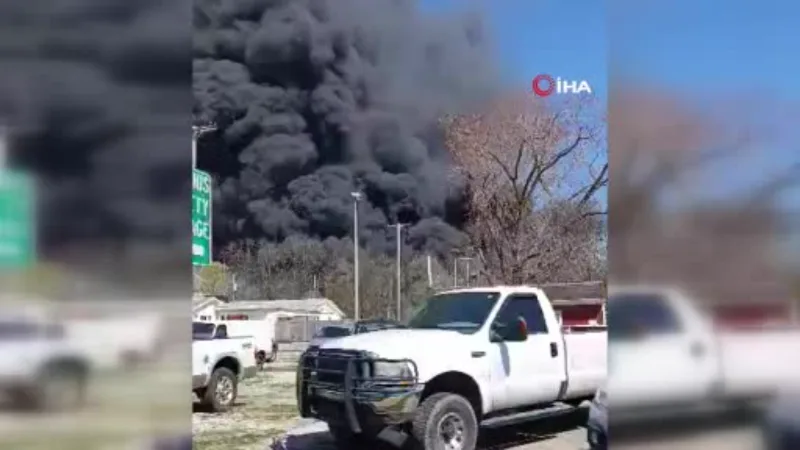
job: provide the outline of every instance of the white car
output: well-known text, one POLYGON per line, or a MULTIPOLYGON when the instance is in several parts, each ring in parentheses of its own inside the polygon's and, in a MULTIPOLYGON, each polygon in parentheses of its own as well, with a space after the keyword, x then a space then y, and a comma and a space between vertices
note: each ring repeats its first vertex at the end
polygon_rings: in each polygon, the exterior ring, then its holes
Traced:
POLYGON ((339 446, 347 448, 379 438, 399 446, 410 437, 426 448, 435 449, 446 448, 471 450, 475 448, 480 427, 503 426, 571 411, 585 399, 591 399, 606 377, 606 331, 597 327, 585 332, 575 331, 565 334, 544 290, 534 287, 499 286, 449 291, 429 298, 404 328, 354 335, 326 341, 319 348, 305 352, 298 369, 297 395, 301 416, 324 420, 339 446))
POLYGON ((91 362, 84 349, 67 339, 63 323, 28 317, 0 317, 0 390, 19 408, 34 410, 65 410, 80 407, 84 403, 86 390, 92 370, 91 362))
POLYGON ((215 412, 223 412, 228 410, 233 406, 238 394, 238 385, 240 380, 253 377, 257 374, 257 368, 254 352, 254 344, 252 338, 246 337, 228 337, 227 332, 227 325, 205 322, 193 322, 192 361, 192 389, 203 405, 215 412))

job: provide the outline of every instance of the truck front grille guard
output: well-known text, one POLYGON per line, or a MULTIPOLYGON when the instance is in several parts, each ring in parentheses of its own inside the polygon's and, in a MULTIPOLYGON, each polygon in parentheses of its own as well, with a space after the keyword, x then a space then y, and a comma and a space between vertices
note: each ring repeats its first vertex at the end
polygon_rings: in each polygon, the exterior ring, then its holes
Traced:
POLYGON ((405 391, 418 385, 418 371, 416 363, 409 359, 395 359, 375 358, 365 352, 357 351, 325 351, 309 350, 301 356, 298 378, 298 391, 302 416, 310 415, 310 404, 308 396, 315 390, 325 390, 341 393, 347 419, 352 430, 358 434, 362 431, 355 410, 355 401, 361 399, 370 399, 375 394, 388 394, 405 391), (394 377, 377 377, 374 373, 374 364, 379 362, 409 365, 412 373, 410 376, 394 377))

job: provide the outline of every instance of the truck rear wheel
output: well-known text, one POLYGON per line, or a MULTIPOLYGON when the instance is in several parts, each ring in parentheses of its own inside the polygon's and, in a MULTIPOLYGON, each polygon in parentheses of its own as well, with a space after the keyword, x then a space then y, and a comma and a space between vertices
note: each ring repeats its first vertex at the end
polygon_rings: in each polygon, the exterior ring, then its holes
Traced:
POLYGON ((224 367, 219 367, 213 371, 201 400, 203 405, 210 408, 214 412, 225 412, 231 409, 237 396, 238 388, 238 381, 236 376, 231 370, 224 367))
POLYGON ((266 360, 266 362, 272 363, 273 362, 277 359, 278 349, 278 348, 277 344, 273 344, 272 349, 272 351, 270 355, 266 360))
POLYGON ((412 434, 417 444, 425 450, 472 450, 476 449, 479 428, 476 415, 470 403, 462 396, 450 393, 438 393, 430 396, 422 402, 415 414, 412 425, 412 434))
POLYGON ((259 371, 263 371, 265 363, 268 361, 266 354, 263 350, 259 350, 256 354, 255 356, 256 362, 257 367, 259 371))

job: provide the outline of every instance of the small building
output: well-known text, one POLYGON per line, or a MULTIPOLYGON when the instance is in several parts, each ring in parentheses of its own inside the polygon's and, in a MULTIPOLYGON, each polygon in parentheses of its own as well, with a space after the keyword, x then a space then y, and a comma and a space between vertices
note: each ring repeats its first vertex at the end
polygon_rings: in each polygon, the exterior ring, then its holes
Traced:
POLYGON ((563 283, 544 284, 540 286, 548 296, 563 325, 568 326, 606 326, 606 300, 607 296, 605 283, 601 281, 593 281, 591 282, 563 283))
POLYGON ((226 303, 221 299, 214 296, 196 295, 193 298, 192 308, 193 320, 207 321, 216 320, 218 316, 217 310, 226 303))
POLYGON ((270 315, 281 318, 303 317, 317 321, 341 321, 345 316, 343 312, 332 300, 324 298, 314 298, 298 300, 269 300, 235 301, 216 307, 216 318, 220 320, 264 320, 270 315))

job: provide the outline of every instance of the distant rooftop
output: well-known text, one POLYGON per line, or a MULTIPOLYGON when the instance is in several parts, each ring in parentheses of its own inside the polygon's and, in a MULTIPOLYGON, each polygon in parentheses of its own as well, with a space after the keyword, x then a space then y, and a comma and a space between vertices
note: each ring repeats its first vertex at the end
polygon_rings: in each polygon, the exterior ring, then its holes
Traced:
POLYGON ((593 281, 592 282, 562 283, 543 284, 538 286, 546 293, 548 298, 552 301, 568 301, 591 300, 600 300, 606 298, 606 289, 604 281, 593 281))
POLYGON ((324 298, 313 298, 311 299, 300 299, 290 300, 286 299, 272 300, 256 300, 234 301, 221 306, 219 310, 269 310, 299 312, 303 312, 322 313, 330 311, 339 314, 344 315, 340 308, 331 300, 324 298))

